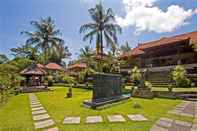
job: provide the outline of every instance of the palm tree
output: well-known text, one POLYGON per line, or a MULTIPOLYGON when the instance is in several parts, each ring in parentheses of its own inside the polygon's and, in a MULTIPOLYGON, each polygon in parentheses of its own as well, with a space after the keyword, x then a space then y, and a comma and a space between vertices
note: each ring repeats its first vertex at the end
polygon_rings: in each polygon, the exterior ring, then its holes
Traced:
POLYGON ((92 19, 92 22, 85 24, 80 27, 80 33, 85 33, 83 40, 85 41, 89 39, 90 43, 92 43, 92 40, 95 39, 96 41, 96 45, 97 53, 103 53, 103 45, 104 43, 103 38, 105 38, 105 40, 107 47, 112 47, 112 45, 117 44, 117 33, 121 33, 121 27, 117 24, 116 23, 114 14, 111 8, 108 8, 106 11, 103 7, 101 3, 97 5, 93 8, 89 9, 89 13, 92 19))
POLYGON ((85 47, 80 49, 80 53, 79 57, 83 59, 84 58, 91 57, 93 53, 92 48, 91 50, 90 46, 85 46, 85 47))
POLYGON ((21 46, 20 46, 16 48, 12 48, 10 49, 12 53, 12 55, 14 55, 16 57, 23 57, 27 58, 31 60, 35 60, 34 61, 38 60, 39 54, 38 49, 31 46, 31 45, 26 44, 21 46))
POLYGON ((33 25, 35 29, 35 31, 31 32, 27 31, 21 32, 24 33, 29 37, 26 41, 26 44, 34 45, 35 47, 36 48, 42 50, 44 55, 45 62, 46 64, 49 53, 49 49, 52 47, 58 47, 58 45, 64 43, 64 41, 58 37, 60 34, 60 30, 56 29, 56 27, 53 20, 52 21, 51 17, 46 17, 48 18, 44 19, 43 18, 39 21, 33 21, 32 20, 31 25, 33 25))
POLYGON ((93 57, 93 51, 89 46, 85 46, 85 47, 80 49, 80 52, 79 56, 82 61, 85 62, 88 68, 90 67, 91 68, 92 67, 94 62, 93 57))
POLYGON ((54 62, 59 64, 63 64, 61 63, 62 61, 62 59, 67 58, 71 56, 71 52, 70 54, 68 47, 63 45, 64 44, 60 44, 56 46, 51 48, 50 47, 49 54, 49 58, 50 62, 54 62))
POLYGON ((122 53, 126 53, 126 52, 130 51, 131 47, 130 47, 128 42, 125 43, 125 44, 120 47, 122 53))
POLYGON ((8 62, 9 60, 7 56, 3 54, 0 54, 0 64, 2 64, 8 62))

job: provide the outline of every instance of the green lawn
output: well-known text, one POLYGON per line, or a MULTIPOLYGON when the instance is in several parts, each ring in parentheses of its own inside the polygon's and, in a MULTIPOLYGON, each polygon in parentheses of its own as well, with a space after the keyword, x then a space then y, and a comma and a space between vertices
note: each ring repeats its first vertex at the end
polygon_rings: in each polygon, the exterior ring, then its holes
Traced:
MULTIPOLYGON (((73 89, 73 98, 64 98, 67 92, 67 88, 62 88, 56 87, 53 91, 49 92, 37 93, 37 95, 40 100, 42 104, 48 111, 48 112, 55 121, 60 129, 60 131, 120 131, 148 131, 149 129, 158 118, 162 116, 171 117, 177 119, 183 119, 189 121, 193 119, 185 117, 180 117, 173 115, 167 115, 166 112, 171 109, 182 101, 178 100, 160 99, 147 100, 147 99, 132 98, 125 102, 102 110, 95 110, 84 108, 82 105, 83 100, 91 98, 91 91, 82 89, 73 89), (145 115, 149 120, 148 122, 134 122, 128 121, 124 123, 118 123, 110 124, 107 120, 107 115, 117 114, 121 114, 126 117, 127 114, 136 114, 136 113, 145 115), (65 116, 81 116, 82 123, 78 125, 63 125, 62 123, 65 116), (93 115, 101 115, 104 119, 104 123, 96 124, 85 124, 85 120, 86 116, 90 116, 93 115), (142 107, 141 109, 135 109, 131 106, 135 103, 139 103, 142 107)), ((23 94, 16 96, 12 97, 7 104, 0 108, 0 131, 33 131, 33 123, 31 119, 31 114, 29 106, 28 98, 28 94, 23 94)))

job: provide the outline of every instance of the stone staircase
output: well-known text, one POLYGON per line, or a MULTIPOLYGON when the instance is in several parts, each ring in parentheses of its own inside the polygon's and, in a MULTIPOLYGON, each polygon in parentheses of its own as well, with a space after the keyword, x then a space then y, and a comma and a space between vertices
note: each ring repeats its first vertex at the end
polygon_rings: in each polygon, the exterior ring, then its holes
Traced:
POLYGON ((151 84, 154 86, 152 87, 165 87, 163 88, 167 87, 165 88, 169 87, 169 86, 171 83, 174 87, 175 85, 172 80, 170 76, 170 72, 164 71, 162 72, 149 72, 149 74, 147 78, 148 81, 152 83, 151 84))

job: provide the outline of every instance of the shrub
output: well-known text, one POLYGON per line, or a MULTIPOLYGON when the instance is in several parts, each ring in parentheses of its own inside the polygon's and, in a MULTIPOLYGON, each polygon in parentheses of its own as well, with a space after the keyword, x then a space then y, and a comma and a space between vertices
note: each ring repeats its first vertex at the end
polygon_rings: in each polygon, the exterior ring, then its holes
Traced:
POLYGON ((133 105, 133 108, 138 109, 142 108, 140 104, 135 102, 133 105))
POLYGON ((53 86, 53 77, 54 76, 51 75, 47 76, 48 86, 53 86))
POLYGON ((172 77, 175 82, 176 82, 176 86, 181 87, 189 87, 191 82, 186 76, 186 71, 183 66, 177 65, 179 66, 176 66, 174 70, 172 72, 172 77))
POLYGON ((136 66, 131 70, 131 79, 133 80, 134 86, 138 86, 140 83, 140 81, 142 77, 140 69, 136 66))
POLYGON ((149 88, 150 90, 152 87, 152 83, 148 81, 145 81, 145 87, 149 88))

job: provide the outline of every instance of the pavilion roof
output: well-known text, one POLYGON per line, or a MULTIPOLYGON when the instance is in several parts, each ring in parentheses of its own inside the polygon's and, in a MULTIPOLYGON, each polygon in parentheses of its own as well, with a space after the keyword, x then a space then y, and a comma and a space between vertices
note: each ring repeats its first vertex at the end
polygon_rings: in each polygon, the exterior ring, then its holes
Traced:
POLYGON ((36 64, 32 64, 34 65, 31 65, 26 68, 22 71, 19 73, 22 75, 44 75, 46 73, 43 69, 38 67, 36 64))
POLYGON ((55 70, 62 70, 63 68, 59 65, 55 63, 48 63, 45 67, 46 69, 55 70))
POLYGON ((72 69, 77 69, 75 68, 80 69, 78 68, 83 69, 87 67, 88 66, 84 63, 78 63, 74 64, 68 67, 67 69, 71 70, 72 69))
POLYGON ((121 58, 123 58, 131 56, 136 56, 141 55, 145 53, 144 50, 156 47, 162 47, 162 46, 175 44, 179 42, 185 41, 189 41, 193 43, 197 44, 197 31, 192 32, 188 33, 187 33, 175 36, 169 37, 164 37, 158 40, 147 42, 140 44, 135 48, 130 50, 130 51, 122 55, 121 54, 121 58))

